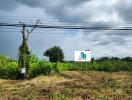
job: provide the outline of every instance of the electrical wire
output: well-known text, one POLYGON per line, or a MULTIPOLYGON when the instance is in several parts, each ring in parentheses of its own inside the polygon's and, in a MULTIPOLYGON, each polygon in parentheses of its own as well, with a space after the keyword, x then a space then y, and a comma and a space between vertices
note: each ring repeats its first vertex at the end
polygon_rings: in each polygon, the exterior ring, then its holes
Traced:
MULTIPOLYGON (((40 28, 55 29, 74 29, 79 30, 77 29, 90 30, 132 30, 132 26, 117 26, 119 27, 111 26, 95 26, 97 25, 93 26, 89 26, 75 25, 47 25, 45 24, 41 25, 43 24, 40 25, 26 24, 26 27, 33 27, 40 28)), ((8 26, 13 27, 23 27, 23 25, 19 24, 4 23, 0 23, 0 27, 6 26, 10 27, 8 26)))

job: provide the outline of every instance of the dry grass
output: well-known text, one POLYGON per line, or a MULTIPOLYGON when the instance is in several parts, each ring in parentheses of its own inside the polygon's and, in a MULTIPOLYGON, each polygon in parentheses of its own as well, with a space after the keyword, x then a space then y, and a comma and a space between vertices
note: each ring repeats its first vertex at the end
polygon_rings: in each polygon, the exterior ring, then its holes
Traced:
POLYGON ((93 71, 87 72, 68 71, 60 74, 56 74, 48 76, 40 76, 30 80, 6 80, 0 79, 0 100, 96 100, 122 100, 132 100, 132 72, 112 72, 114 73, 100 72, 93 71))

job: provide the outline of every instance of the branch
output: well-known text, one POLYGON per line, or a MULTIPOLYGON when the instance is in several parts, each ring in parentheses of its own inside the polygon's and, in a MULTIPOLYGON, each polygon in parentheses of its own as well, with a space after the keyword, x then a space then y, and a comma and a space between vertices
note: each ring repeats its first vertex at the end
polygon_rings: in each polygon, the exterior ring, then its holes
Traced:
POLYGON ((26 29, 27 33, 28 31, 27 40, 28 38, 30 33, 34 31, 33 30, 37 27, 37 24, 41 22, 38 22, 41 20, 37 20, 35 25, 34 26, 30 31, 26 29))
POLYGON ((37 26, 38 23, 40 23, 40 20, 37 20, 36 23, 33 28, 29 31, 27 31, 30 35, 31 31, 32 33, 33 31, 37 26))

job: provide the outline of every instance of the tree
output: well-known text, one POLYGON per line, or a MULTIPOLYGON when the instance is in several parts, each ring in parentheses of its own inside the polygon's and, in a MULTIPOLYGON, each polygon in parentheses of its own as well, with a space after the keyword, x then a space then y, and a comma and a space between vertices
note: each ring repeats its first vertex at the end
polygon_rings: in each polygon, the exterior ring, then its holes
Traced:
POLYGON ((26 31, 26 26, 23 22, 22 26, 23 24, 23 29, 22 33, 23 39, 22 44, 19 48, 19 50, 18 57, 19 55, 18 63, 20 68, 21 68, 25 67, 26 69, 26 73, 27 73, 30 65, 30 61, 31 53, 29 49, 28 40, 29 33, 27 29, 26 31))
POLYGON ((32 33, 35 28, 36 28, 38 23, 39 23, 39 21, 38 19, 36 23, 31 30, 29 30, 26 28, 26 24, 21 22, 20 23, 22 26, 22 32, 21 30, 23 39, 22 41, 22 45, 19 47, 18 58, 19 56, 18 60, 18 64, 20 68, 24 68, 25 66, 26 70, 26 75, 28 73, 29 65, 30 67, 31 54, 28 43, 28 38, 30 33, 32 33))
POLYGON ((99 61, 105 61, 110 60, 110 57, 101 57, 101 58, 97 60, 99 61))
POLYGON ((31 51, 30 53, 29 47, 26 42, 27 41, 23 41, 22 45, 19 47, 19 55, 18 53, 19 57, 18 62, 20 68, 26 67, 27 69, 28 70, 30 63, 31 51))
POLYGON ((45 51, 43 55, 49 57, 50 62, 54 62, 61 61, 62 62, 64 58, 64 55, 62 50, 59 46, 55 46, 53 47, 52 47, 45 51))
POLYGON ((126 57, 121 59, 124 61, 131 62, 132 61, 132 57, 126 57))

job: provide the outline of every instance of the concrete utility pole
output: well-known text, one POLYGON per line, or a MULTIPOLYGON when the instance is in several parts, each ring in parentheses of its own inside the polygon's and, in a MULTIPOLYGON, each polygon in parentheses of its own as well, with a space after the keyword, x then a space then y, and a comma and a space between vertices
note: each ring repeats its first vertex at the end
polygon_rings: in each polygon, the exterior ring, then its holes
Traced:
POLYGON ((21 72, 26 78, 26 75, 28 79, 28 71, 30 64, 31 53, 29 47, 28 42, 28 38, 30 33, 34 31, 33 30, 38 26, 36 25, 40 22, 39 21, 38 19, 36 23, 34 26, 30 31, 26 28, 26 24, 21 22, 20 23, 22 26, 22 32, 23 40, 21 46, 20 45, 19 49, 18 58, 19 56, 18 60, 18 64, 21 69, 22 69, 21 72))

